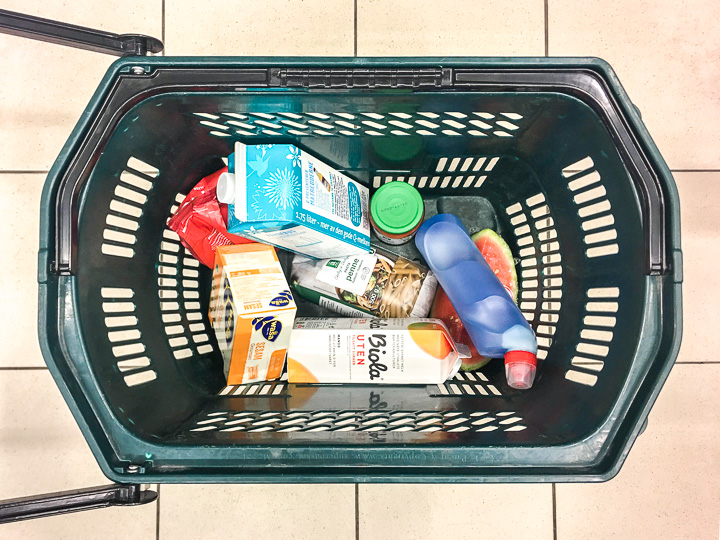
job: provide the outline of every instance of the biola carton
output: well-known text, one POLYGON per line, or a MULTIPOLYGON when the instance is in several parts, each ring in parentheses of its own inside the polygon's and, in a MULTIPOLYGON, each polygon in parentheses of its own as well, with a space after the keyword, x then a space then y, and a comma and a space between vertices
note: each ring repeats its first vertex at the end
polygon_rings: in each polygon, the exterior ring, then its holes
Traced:
POLYGON ((228 193, 232 202, 228 217, 228 232, 315 258, 341 257, 370 252, 369 189, 292 144, 247 145, 237 142, 229 161, 230 174, 223 178, 223 184, 219 184, 218 193, 228 193))
POLYGON ((217 247, 214 267, 209 315, 224 362, 224 371, 229 385, 276 379, 281 375, 285 362, 287 347, 296 311, 296 306, 273 247, 256 243, 217 247))
POLYGON ((297 318, 291 337, 288 349, 288 382, 293 383, 415 384, 440 384, 457 373, 464 358, 470 353, 467 347, 454 343, 447 329, 439 319, 404 318, 398 319, 363 318, 297 318))

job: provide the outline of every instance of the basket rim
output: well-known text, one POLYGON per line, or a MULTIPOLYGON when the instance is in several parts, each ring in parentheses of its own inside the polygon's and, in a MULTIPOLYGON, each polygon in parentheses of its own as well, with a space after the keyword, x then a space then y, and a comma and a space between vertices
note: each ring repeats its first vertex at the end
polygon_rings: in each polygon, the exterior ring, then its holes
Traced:
MULTIPOLYGON (((122 58, 111 65, 81 118, 63 147, 46 180, 41 203, 41 233, 38 276, 39 284, 39 338, 42 351, 51 372, 103 471, 110 479, 120 482, 137 482, 139 477, 148 482, 258 482, 262 481, 325 482, 407 481, 412 482, 472 482, 601 481, 610 479, 617 473, 639 433, 679 351, 681 331, 681 298, 682 264, 680 245, 679 199, 672 175, 641 120, 639 112, 630 100, 609 64, 599 58, 477 58, 455 57, 404 58, 226 57, 149 57, 145 58, 122 58), (207 474, 193 468, 171 468, 164 471, 141 467, 139 472, 129 473, 119 460, 118 439, 136 449, 152 449, 152 445, 130 433, 112 418, 110 411, 95 399, 89 400, 83 391, 91 386, 92 372, 72 369, 67 357, 82 352, 81 338, 70 322, 64 321, 53 329, 50 314, 58 306, 49 306, 48 299, 52 296, 61 299, 73 297, 72 276, 59 276, 50 271, 50 263, 55 231, 53 210, 58 186, 118 77, 134 66, 192 68, 267 68, 276 65, 291 67, 342 68, 421 68, 434 67, 523 70, 581 69, 593 71, 604 80, 650 161, 662 185, 667 219, 665 232, 671 257, 671 271, 665 276, 648 276, 663 288, 671 309, 664 330, 671 333, 667 358, 656 366, 653 376, 638 376, 635 382, 637 394, 644 393, 646 399, 631 403, 622 421, 615 426, 623 429, 624 435, 598 455, 602 460, 581 466, 556 468, 549 466, 513 468, 511 475, 495 474, 488 467, 479 474, 449 474, 433 468, 389 474, 384 469, 360 468, 353 471, 322 472, 306 465, 271 473, 264 472, 207 474), (64 341, 78 341, 62 348, 50 339, 62 333, 64 341)), ((314 445, 305 450, 317 450, 314 445)))

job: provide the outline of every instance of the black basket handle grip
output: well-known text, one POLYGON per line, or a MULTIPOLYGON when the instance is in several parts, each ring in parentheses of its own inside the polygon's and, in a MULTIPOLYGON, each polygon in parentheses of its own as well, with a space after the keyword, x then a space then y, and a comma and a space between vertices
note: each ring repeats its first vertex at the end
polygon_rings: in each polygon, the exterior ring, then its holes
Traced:
POLYGON ((4 33, 17 36, 118 56, 141 56, 150 53, 160 53, 164 47, 163 42, 153 37, 137 34, 116 34, 5 10, 0 10, 0 33, 4 33))
POLYGON ((112 506, 140 505, 150 503, 157 499, 157 492, 150 489, 145 489, 139 484, 114 484, 110 485, 79 489, 5 500, 0 500, 0 525, 24 520, 57 515, 112 506))

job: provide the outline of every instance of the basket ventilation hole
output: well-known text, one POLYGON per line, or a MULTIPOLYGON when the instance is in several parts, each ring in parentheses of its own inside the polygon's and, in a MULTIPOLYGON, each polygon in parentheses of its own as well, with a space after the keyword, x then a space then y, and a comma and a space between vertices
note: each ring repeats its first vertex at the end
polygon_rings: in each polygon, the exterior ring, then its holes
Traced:
POLYGON ((144 344, 140 343, 131 343, 133 344, 128 344, 112 347, 112 351, 115 357, 120 357, 143 353, 145 350, 144 344))
POLYGON ((106 255, 110 255, 118 257, 130 258, 134 257, 134 250, 130 248, 117 246, 112 244, 103 243, 101 247, 101 252, 106 255))
POLYGON ((225 125, 216 123, 217 122, 205 121, 201 121, 200 124, 207 127, 213 128, 213 130, 229 130, 229 127, 225 125))
POLYGON ((599 378, 595 375, 570 369, 566 372, 565 377, 568 380, 581 384, 588 386, 594 386, 599 378))
POLYGON ((129 231, 136 231, 139 227, 139 222, 111 214, 106 215, 106 224, 113 227, 125 229, 129 231))
POLYGON ((175 358, 179 360, 188 358, 192 356, 192 352, 190 348, 186 348, 182 349, 173 351, 173 354, 175 358))
POLYGON ((117 342, 136 340, 140 339, 141 335, 140 331, 136 329, 130 329, 126 330, 121 330, 109 332, 108 335, 109 340, 114 343, 117 342))
POLYGON ((104 298, 132 298, 134 295, 134 291, 129 288, 101 287, 101 296, 104 298))
MULTIPOLYGON (((212 120, 216 120, 220 119, 220 116, 213 114, 207 113, 197 112, 192 114, 204 118, 212 120)), ((235 116, 234 114, 230 113, 226 113, 227 116, 235 116)), ((243 118, 245 118, 244 115, 243 118)))
POLYGON ((121 360, 117 362, 117 366, 120 372, 126 372, 144 368, 150 366, 150 361, 148 357, 144 356, 126 360, 121 360))
POLYGON ((135 304, 131 302, 103 302, 102 306, 105 313, 112 313, 131 312, 135 310, 135 304))
POLYGON ((159 174, 159 170, 155 167, 135 157, 130 157, 127 162, 127 167, 135 172, 139 172, 147 175, 154 178, 159 174))
MULTIPOLYGON (((163 238, 164 238, 173 242, 179 243, 180 241, 179 236, 175 232, 170 229, 165 229, 163 232, 163 238)), ((176 250, 174 249, 174 251, 178 251, 176 250)))
POLYGON ((136 317, 132 316, 120 316, 116 317, 105 317, 105 323, 108 328, 115 328, 127 326, 136 326, 138 321, 136 317))
POLYGON ((163 314, 162 315, 162 319, 164 323, 170 323, 179 322, 182 320, 181 316, 177 313, 165 313, 163 314))
POLYGON ((586 157, 564 168, 562 171, 563 176, 567 178, 575 174, 589 169, 594 167, 594 162, 590 157, 586 157))
POLYGON ((156 379, 157 375, 154 371, 150 370, 146 370, 141 372, 131 374, 124 377, 126 384, 130 387, 136 386, 150 382, 156 379))

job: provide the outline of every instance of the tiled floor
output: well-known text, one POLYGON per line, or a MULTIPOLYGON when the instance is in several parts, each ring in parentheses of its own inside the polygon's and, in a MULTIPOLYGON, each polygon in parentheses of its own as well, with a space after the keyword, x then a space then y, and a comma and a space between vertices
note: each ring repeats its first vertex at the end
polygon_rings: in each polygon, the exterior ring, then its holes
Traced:
MULTIPOLYGON (((720 297, 713 265, 720 255, 720 225, 715 202, 720 199, 720 26, 720 4, 711 0, 664 1, 472 0, 272 0, 204 5, 190 0, 128 0, 98 3, 55 0, 31 3, 5 0, 1 7, 119 32, 142 32, 165 38, 167 55, 233 55, 596 55, 611 61, 676 177, 681 197, 684 259, 684 339, 680 357, 650 416, 648 429, 638 440, 617 479, 602 485, 435 486, 431 485, 215 486, 162 486, 158 503, 137 508, 94 511, 0 527, 1 538, 273 538, 500 538, 504 539, 717 538, 720 514, 720 367, 715 351, 720 347, 717 310, 720 297), (248 501, 260 511, 248 513, 248 501)), ((8 264, 0 279, 5 305, 0 322, 0 499, 106 483, 44 364, 36 340, 36 251, 39 197, 45 175, 112 58, 0 35, 0 63, 4 77, 0 95, 0 210, 6 222, 0 256, 8 264)))

